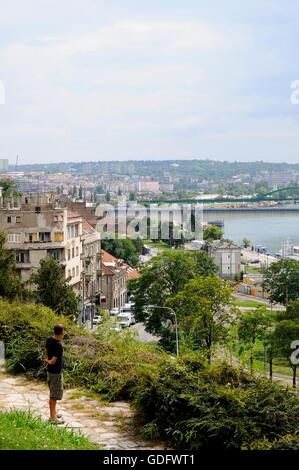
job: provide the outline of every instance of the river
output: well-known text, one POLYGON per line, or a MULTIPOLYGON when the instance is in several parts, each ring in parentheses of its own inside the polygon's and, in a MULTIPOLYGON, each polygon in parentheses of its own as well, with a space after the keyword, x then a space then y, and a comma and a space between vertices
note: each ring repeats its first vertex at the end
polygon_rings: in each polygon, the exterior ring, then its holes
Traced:
POLYGON ((211 212, 204 212, 204 221, 211 221, 220 220, 224 222, 224 234, 225 238, 230 239, 240 244, 244 238, 249 239, 253 245, 261 245, 266 246, 271 254, 277 253, 281 247, 283 242, 289 238, 294 244, 299 245, 299 212, 271 212, 256 211, 252 212, 216 211, 211 212))

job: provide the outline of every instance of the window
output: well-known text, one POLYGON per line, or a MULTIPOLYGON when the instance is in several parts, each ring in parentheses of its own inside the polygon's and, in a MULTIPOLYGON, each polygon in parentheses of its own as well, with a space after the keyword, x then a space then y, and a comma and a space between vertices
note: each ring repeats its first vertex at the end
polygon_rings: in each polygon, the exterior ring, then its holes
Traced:
POLYGON ((58 216, 54 216, 54 222, 58 222, 58 216))
POLYGON ((76 256, 79 256, 79 248, 77 245, 76 250, 76 256))
POLYGON ((7 218, 7 223, 11 223, 12 221, 12 219, 9 215, 7 218))
POLYGON ((13 233, 15 234, 9 234, 7 235, 7 239, 8 243, 20 243, 20 234, 19 234, 13 233))
POLYGON ((57 261, 60 261, 61 257, 60 254, 60 250, 49 250, 48 253, 49 256, 53 256, 51 257, 57 261))
POLYGON ((68 273, 68 278, 71 278, 71 271, 69 268, 68 273))
POLYGON ((16 262, 19 263, 29 263, 29 252, 25 251, 21 251, 16 254, 16 262))
POLYGON ((67 227, 68 239, 69 239, 73 238, 78 237, 79 232, 78 225, 70 225, 67 227))
POLYGON ((73 266, 72 271, 72 277, 75 277, 75 269, 73 266))
POLYGON ((72 251, 72 258, 76 257, 75 256, 75 250, 73 246, 72 251))
POLYGON ((79 266, 76 266, 76 276, 79 276, 79 266))
POLYGON ((40 206, 36 206, 35 209, 35 213, 41 213, 41 207, 40 206))
POLYGON ((40 232, 39 235, 39 241, 42 242, 47 242, 51 241, 50 232, 40 232))
POLYGON ((71 258, 71 251, 72 250, 68 249, 68 260, 72 259, 71 258))
POLYGON ((17 225, 19 223, 21 223, 21 217, 19 216, 16 217, 16 221, 17 225))
POLYGON ((62 232, 54 232, 54 241, 56 242, 60 242, 64 241, 64 233, 62 232))

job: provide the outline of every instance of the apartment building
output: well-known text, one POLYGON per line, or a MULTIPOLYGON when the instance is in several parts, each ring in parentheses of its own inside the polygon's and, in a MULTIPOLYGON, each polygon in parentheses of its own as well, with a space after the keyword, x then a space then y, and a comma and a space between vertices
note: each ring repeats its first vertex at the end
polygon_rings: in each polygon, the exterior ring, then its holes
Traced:
POLYGON ((100 305, 101 285, 101 250, 100 235, 87 221, 83 219, 82 231, 82 235, 81 239, 82 243, 82 255, 81 253, 82 267, 81 281, 82 291, 82 302, 84 306, 84 321, 90 320, 94 312, 95 305, 100 305))
POLYGON ((52 195, 44 194, 23 195, 18 201, 14 201, 10 198, 4 202, 0 187, 0 230, 4 230, 7 235, 7 248, 16 251, 17 269, 21 277, 26 281, 30 279, 31 274, 39 268, 41 260, 48 256, 52 256, 56 260, 64 267, 65 277, 76 293, 81 296, 84 289, 84 302, 88 305, 99 293, 99 284, 97 280, 100 259, 98 255, 100 251, 100 236, 89 225, 78 212, 70 210, 55 199, 52 195), (90 264, 87 275, 85 269, 87 264, 90 259, 90 264))
POLYGON ((122 261, 116 258, 104 250, 101 250, 102 282, 101 287, 102 296, 101 307, 110 310, 113 308, 117 308, 121 311, 127 299, 127 283, 128 277, 126 267, 122 265, 122 261))

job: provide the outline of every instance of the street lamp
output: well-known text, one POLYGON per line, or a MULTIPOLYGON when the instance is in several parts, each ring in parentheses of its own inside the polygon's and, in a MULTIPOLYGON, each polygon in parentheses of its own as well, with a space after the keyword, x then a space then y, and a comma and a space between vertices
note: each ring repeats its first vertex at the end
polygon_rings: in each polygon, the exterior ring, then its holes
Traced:
POLYGON ((155 305, 147 305, 146 308, 149 309, 157 308, 161 309, 168 310, 174 318, 175 320, 175 325, 176 343, 176 355, 179 356, 179 342, 178 327, 177 316, 174 310, 170 307, 155 305))

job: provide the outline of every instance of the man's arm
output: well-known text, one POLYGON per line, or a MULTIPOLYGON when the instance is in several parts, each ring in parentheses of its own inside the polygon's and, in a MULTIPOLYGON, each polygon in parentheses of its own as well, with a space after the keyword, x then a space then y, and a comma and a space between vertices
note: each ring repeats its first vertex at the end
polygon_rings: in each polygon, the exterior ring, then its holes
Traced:
POLYGON ((57 361, 58 357, 57 359, 57 356, 53 356, 51 360, 48 359, 48 351, 46 347, 45 352, 45 362, 49 365, 54 365, 57 361))
POLYGON ((54 356, 51 360, 47 359, 45 360, 48 365, 54 365, 57 361, 58 358, 54 356))

